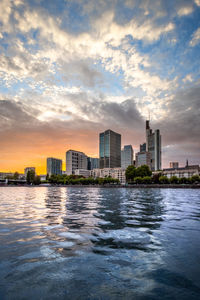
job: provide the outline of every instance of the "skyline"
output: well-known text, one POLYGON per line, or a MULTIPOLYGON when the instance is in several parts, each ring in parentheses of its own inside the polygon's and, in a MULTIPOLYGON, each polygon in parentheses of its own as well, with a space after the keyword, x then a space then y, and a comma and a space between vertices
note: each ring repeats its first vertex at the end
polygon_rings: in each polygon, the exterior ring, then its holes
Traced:
POLYGON ((56 157, 65 161, 65 153, 69 148, 81 151, 92 157, 99 157, 98 144, 98 134, 109 128, 122 135, 122 146, 132 144, 135 153, 139 151, 139 145, 145 141, 145 122, 150 112, 152 128, 160 130, 162 137, 163 167, 167 167, 170 161, 179 161, 182 166, 187 158, 191 164, 200 164, 200 142, 199 135, 200 117, 199 99, 200 91, 200 1, 152 1, 98 1, 59 1, 59 4, 54 1, 14 1, 2 0, 1 5, 0 20, 0 171, 11 171, 22 170, 27 166, 35 166, 38 173, 45 173, 46 157, 56 157))

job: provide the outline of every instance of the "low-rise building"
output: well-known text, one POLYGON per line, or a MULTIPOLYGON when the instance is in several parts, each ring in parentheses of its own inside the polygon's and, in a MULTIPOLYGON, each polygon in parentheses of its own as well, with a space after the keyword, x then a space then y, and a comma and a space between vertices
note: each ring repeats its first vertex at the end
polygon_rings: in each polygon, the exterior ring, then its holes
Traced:
POLYGON ((8 172, 0 172, 0 179, 4 180, 5 179, 8 177, 13 177, 14 173, 8 172))
POLYGON ((126 183, 125 170, 126 169, 120 168, 106 168, 102 169, 95 169, 91 170, 91 176, 94 178, 100 178, 111 177, 119 180, 121 184, 125 184, 126 183))
POLYGON ((76 175, 82 176, 86 178, 90 177, 91 171, 86 169, 77 169, 73 172, 75 172, 75 176, 76 175))
POLYGON ((163 169, 162 174, 163 175, 169 177, 167 178, 172 178, 170 177, 175 176, 179 178, 186 177, 184 178, 189 178, 195 175, 200 175, 200 169, 199 165, 186 165, 185 167, 175 168, 171 168, 163 169))

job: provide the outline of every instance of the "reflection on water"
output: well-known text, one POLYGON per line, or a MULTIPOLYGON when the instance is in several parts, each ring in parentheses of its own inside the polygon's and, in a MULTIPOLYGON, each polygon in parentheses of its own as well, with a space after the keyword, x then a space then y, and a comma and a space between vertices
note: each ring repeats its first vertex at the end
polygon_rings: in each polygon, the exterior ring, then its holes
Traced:
POLYGON ((200 190, 150 189, 68 188, 42 187, 1 187, 0 193, 0 299, 199 299, 200 289, 200 190))

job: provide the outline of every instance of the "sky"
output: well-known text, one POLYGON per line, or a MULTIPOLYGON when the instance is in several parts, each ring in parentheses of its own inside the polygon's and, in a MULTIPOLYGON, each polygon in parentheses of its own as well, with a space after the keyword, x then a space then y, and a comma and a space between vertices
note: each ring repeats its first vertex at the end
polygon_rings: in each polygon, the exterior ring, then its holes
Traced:
POLYGON ((136 153, 139 149, 139 145, 145 141, 145 120, 150 117, 152 129, 160 129, 162 137, 162 167, 168 167, 170 161, 178 161, 184 166, 187 158, 190 164, 200 164, 200 0, 117 0, 26 0, 0 0, 0 11, 0 171, 23 171, 26 166, 35 166, 38 174, 46 173, 46 157, 54 157, 63 159, 63 167, 65 171, 65 152, 70 149, 84 151, 88 156, 99 157, 99 133, 108 128, 122 134, 122 146, 131 143, 136 153))

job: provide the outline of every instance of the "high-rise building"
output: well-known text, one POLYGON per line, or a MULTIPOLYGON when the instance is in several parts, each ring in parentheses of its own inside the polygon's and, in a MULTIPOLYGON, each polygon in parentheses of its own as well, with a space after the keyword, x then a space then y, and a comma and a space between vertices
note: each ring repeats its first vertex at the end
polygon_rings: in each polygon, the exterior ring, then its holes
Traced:
POLYGON ((97 158, 87 157, 87 169, 90 170, 96 169, 99 168, 99 158, 97 158))
POLYGON ((146 152, 140 152, 136 153, 136 164, 135 162, 136 167, 141 167, 139 166, 145 165, 149 166, 150 169, 151 165, 151 155, 150 153, 145 151, 146 152))
POLYGON ((100 133, 99 138, 99 160, 100 168, 112 168, 121 167, 121 135, 109 129, 104 132, 100 133))
POLYGON ((67 175, 70 175, 75 174, 75 170, 78 169, 87 169, 87 156, 82 152, 77 151, 73 150, 68 150, 66 153, 66 169, 67 175))
POLYGON ((146 152, 146 143, 142 143, 144 144, 140 144, 140 152, 146 152))
POLYGON ((133 150, 132 145, 125 145, 123 149, 121 151, 121 167, 125 169, 130 165, 133 165, 133 150))
POLYGON ((156 171, 161 169, 161 137, 159 129, 158 129, 153 132, 149 124, 149 120, 147 120, 146 123, 146 151, 151 153, 151 169, 152 171, 156 171))
POLYGON ((48 158, 47 159, 47 173, 49 176, 54 175, 62 175, 62 160, 55 158, 50 157, 48 158))

